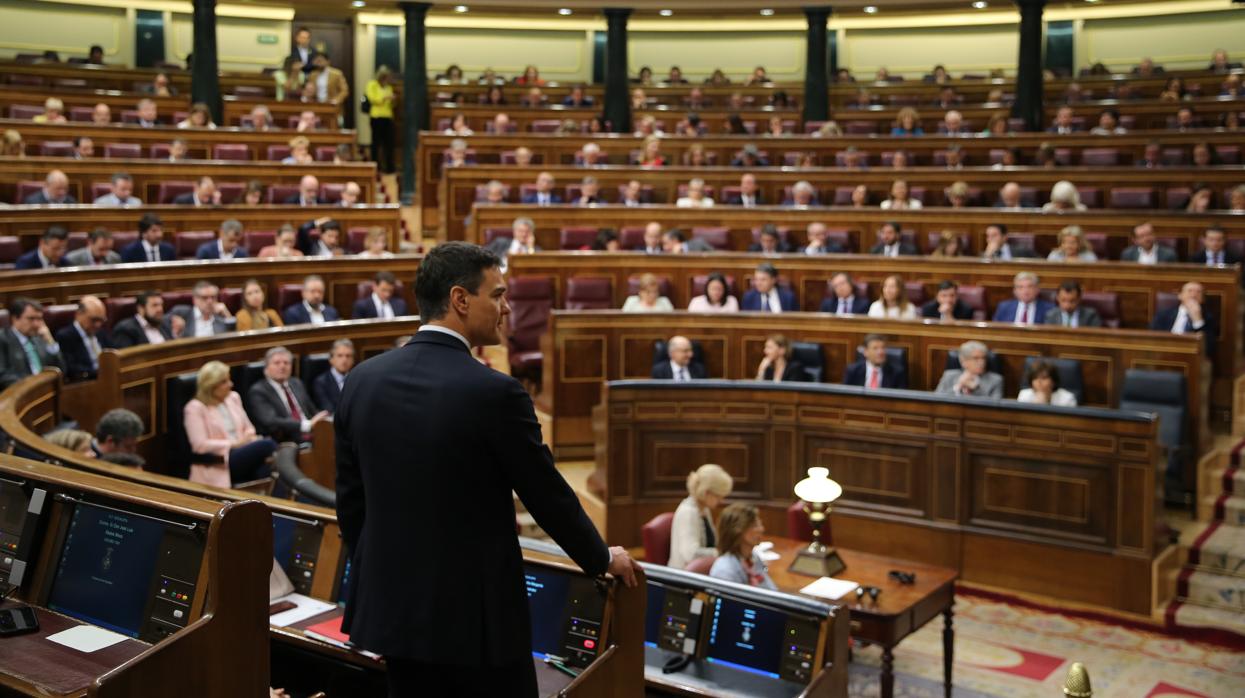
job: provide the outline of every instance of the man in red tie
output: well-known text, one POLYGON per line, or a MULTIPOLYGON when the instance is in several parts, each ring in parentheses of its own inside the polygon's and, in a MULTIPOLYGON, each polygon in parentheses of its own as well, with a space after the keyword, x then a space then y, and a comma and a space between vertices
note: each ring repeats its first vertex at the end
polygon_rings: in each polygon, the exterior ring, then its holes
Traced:
POLYGON ((292 352, 279 346, 269 349, 265 356, 264 380, 258 381, 248 389, 246 403, 247 411, 259 433, 279 441, 308 441, 314 425, 330 415, 325 411, 313 412, 315 408, 305 387, 299 378, 291 376, 292 366, 292 352))
POLYGON ((906 368, 902 355, 892 356, 888 361, 887 340, 885 336, 878 334, 868 334, 865 338, 858 352, 862 358, 845 368, 843 384, 863 387, 867 390, 885 389, 907 389, 908 383, 906 368))

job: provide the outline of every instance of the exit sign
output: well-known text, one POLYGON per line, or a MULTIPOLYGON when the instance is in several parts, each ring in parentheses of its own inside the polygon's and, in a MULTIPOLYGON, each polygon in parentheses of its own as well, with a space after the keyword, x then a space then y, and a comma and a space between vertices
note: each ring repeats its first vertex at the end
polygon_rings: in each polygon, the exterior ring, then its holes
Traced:
POLYGON ((276 34, 268 33, 261 33, 257 35, 257 40, 259 44, 278 44, 278 37, 276 34))

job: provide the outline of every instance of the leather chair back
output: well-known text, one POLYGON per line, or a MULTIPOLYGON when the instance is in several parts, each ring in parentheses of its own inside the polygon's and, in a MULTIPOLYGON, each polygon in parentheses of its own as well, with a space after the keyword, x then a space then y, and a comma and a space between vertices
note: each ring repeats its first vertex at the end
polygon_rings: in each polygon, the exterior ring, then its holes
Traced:
POLYGON ((673 512, 664 512, 653 518, 642 526, 642 538, 645 551, 645 561, 653 564, 666 565, 669 560, 672 524, 674 517, 673 512))
POLYGON ((184 408, 195 396, 197 388, 197 373, 185 373, 179 375, 171 376, 166 379, 166 411, 167 457, 163 473, 171 476, 185 478, 189 476, 189 467, 192 461, 192 451, 185 431, 184 408))
POLYGON ((560 248, 563 250, 578 250, 590 247, 594 243, 599 232, 599 228, 592 226, 567 226, 560 229, 560 248))
POLYGON ((571 310, 591 310, 610 309, 614 308, 612 288, 612 279, 605 277, 585 277, 570 277, 567 282, 567 295, 564 309, 571 310))
POLYGON ((697 558, 689 562, 686 568, 687 571, 699 574, 708 575, 714 563, 716 562, 717 556, 706 556, 697 558))
POLYGON ((822 347, 819 343, 809 342, 791 342, 791 355, 793 360, 799 362, 804 368, 810 382, 822 382, 824 371, 824 357, 822 347))
POLYGON ((1161 446, 1174 449, 1185 445, 1186 437, 1185 423, 1187 414, 1185 376, 1179 372, 1130 369, 1126 372, 1119 405, 1119 409, 1155 413, 1160 419, 1158 439, 1161 446))
MULTIPOLYGON (((174 234, 175 253, 179 259, 191 259, 195 258, 198 248, 205 243, 212 241, 217 237, 214 231, 180 231, 174 234)), ((166 305, 166 310, 170 307, 166 305)))
POLYGON ((1084 387, 1082 365, 1080 361, 1074 359, 1041 357, 1031 357, 1026 358, 1024 366, 1024 374, 1026 382, 1021 388, 1030 387, 1028 379, 1031 366, 1040 359, 1053 364, 1058 374, 1058 380, 1061 388, 1068 390, 1076 397, 1078 405, 1084 404, 1084 387))

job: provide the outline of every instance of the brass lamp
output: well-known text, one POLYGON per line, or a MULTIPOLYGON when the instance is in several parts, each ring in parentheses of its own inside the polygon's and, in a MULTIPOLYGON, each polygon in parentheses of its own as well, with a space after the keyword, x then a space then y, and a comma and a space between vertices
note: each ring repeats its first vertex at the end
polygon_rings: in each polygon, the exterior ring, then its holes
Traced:
POLYGON ((826 521, 831 509, 830 505, 842 495, 843 489, 838 483, 829 478, 829 469, 824 467, 810 467, 807 472, 809 476, 795 484, 794 491, 797 497, 805 503, 803 509, 807 515, 812 529, 812 541, 806 549, 800 550, 788 571, 811 576, 833 576, 845 570, 845 564, 835 550, 822 543, 820 528, 826 521))

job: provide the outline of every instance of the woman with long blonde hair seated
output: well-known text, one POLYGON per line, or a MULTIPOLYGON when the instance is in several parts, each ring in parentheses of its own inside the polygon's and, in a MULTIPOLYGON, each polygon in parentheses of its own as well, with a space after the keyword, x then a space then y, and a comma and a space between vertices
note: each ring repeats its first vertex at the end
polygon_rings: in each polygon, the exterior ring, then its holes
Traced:
POLYGON ((666 565, 682 569, 695 559, 703 557, 712 557, 716 554, 717 532, 714 522, 713 511, 720 506, 733 489, 733 479, 721 466, 714 464, 704 464, 688 475, 686 482, 688 496, 677 506, 671 528, 670 555, 666 565))
POLYGON ((868 317, 878 318, 912 320, 917 318, 917 309, 908 299, 903 278, 897 275, 891 275, 884 279, 879 299, 873 302, 868 311, 868 317))
POLYGON ((270 438, 260 438, 242 406, 241 397, 233 388, 228 365, 218 361, 210 361, 198 370, 196 397, 184 406, 183 414, 185 431, 193 453, 189 480, 227 488, 234 482, 244 482, 268 476, 271 470, 267 460, 277 448, 277 443, 270 438))

